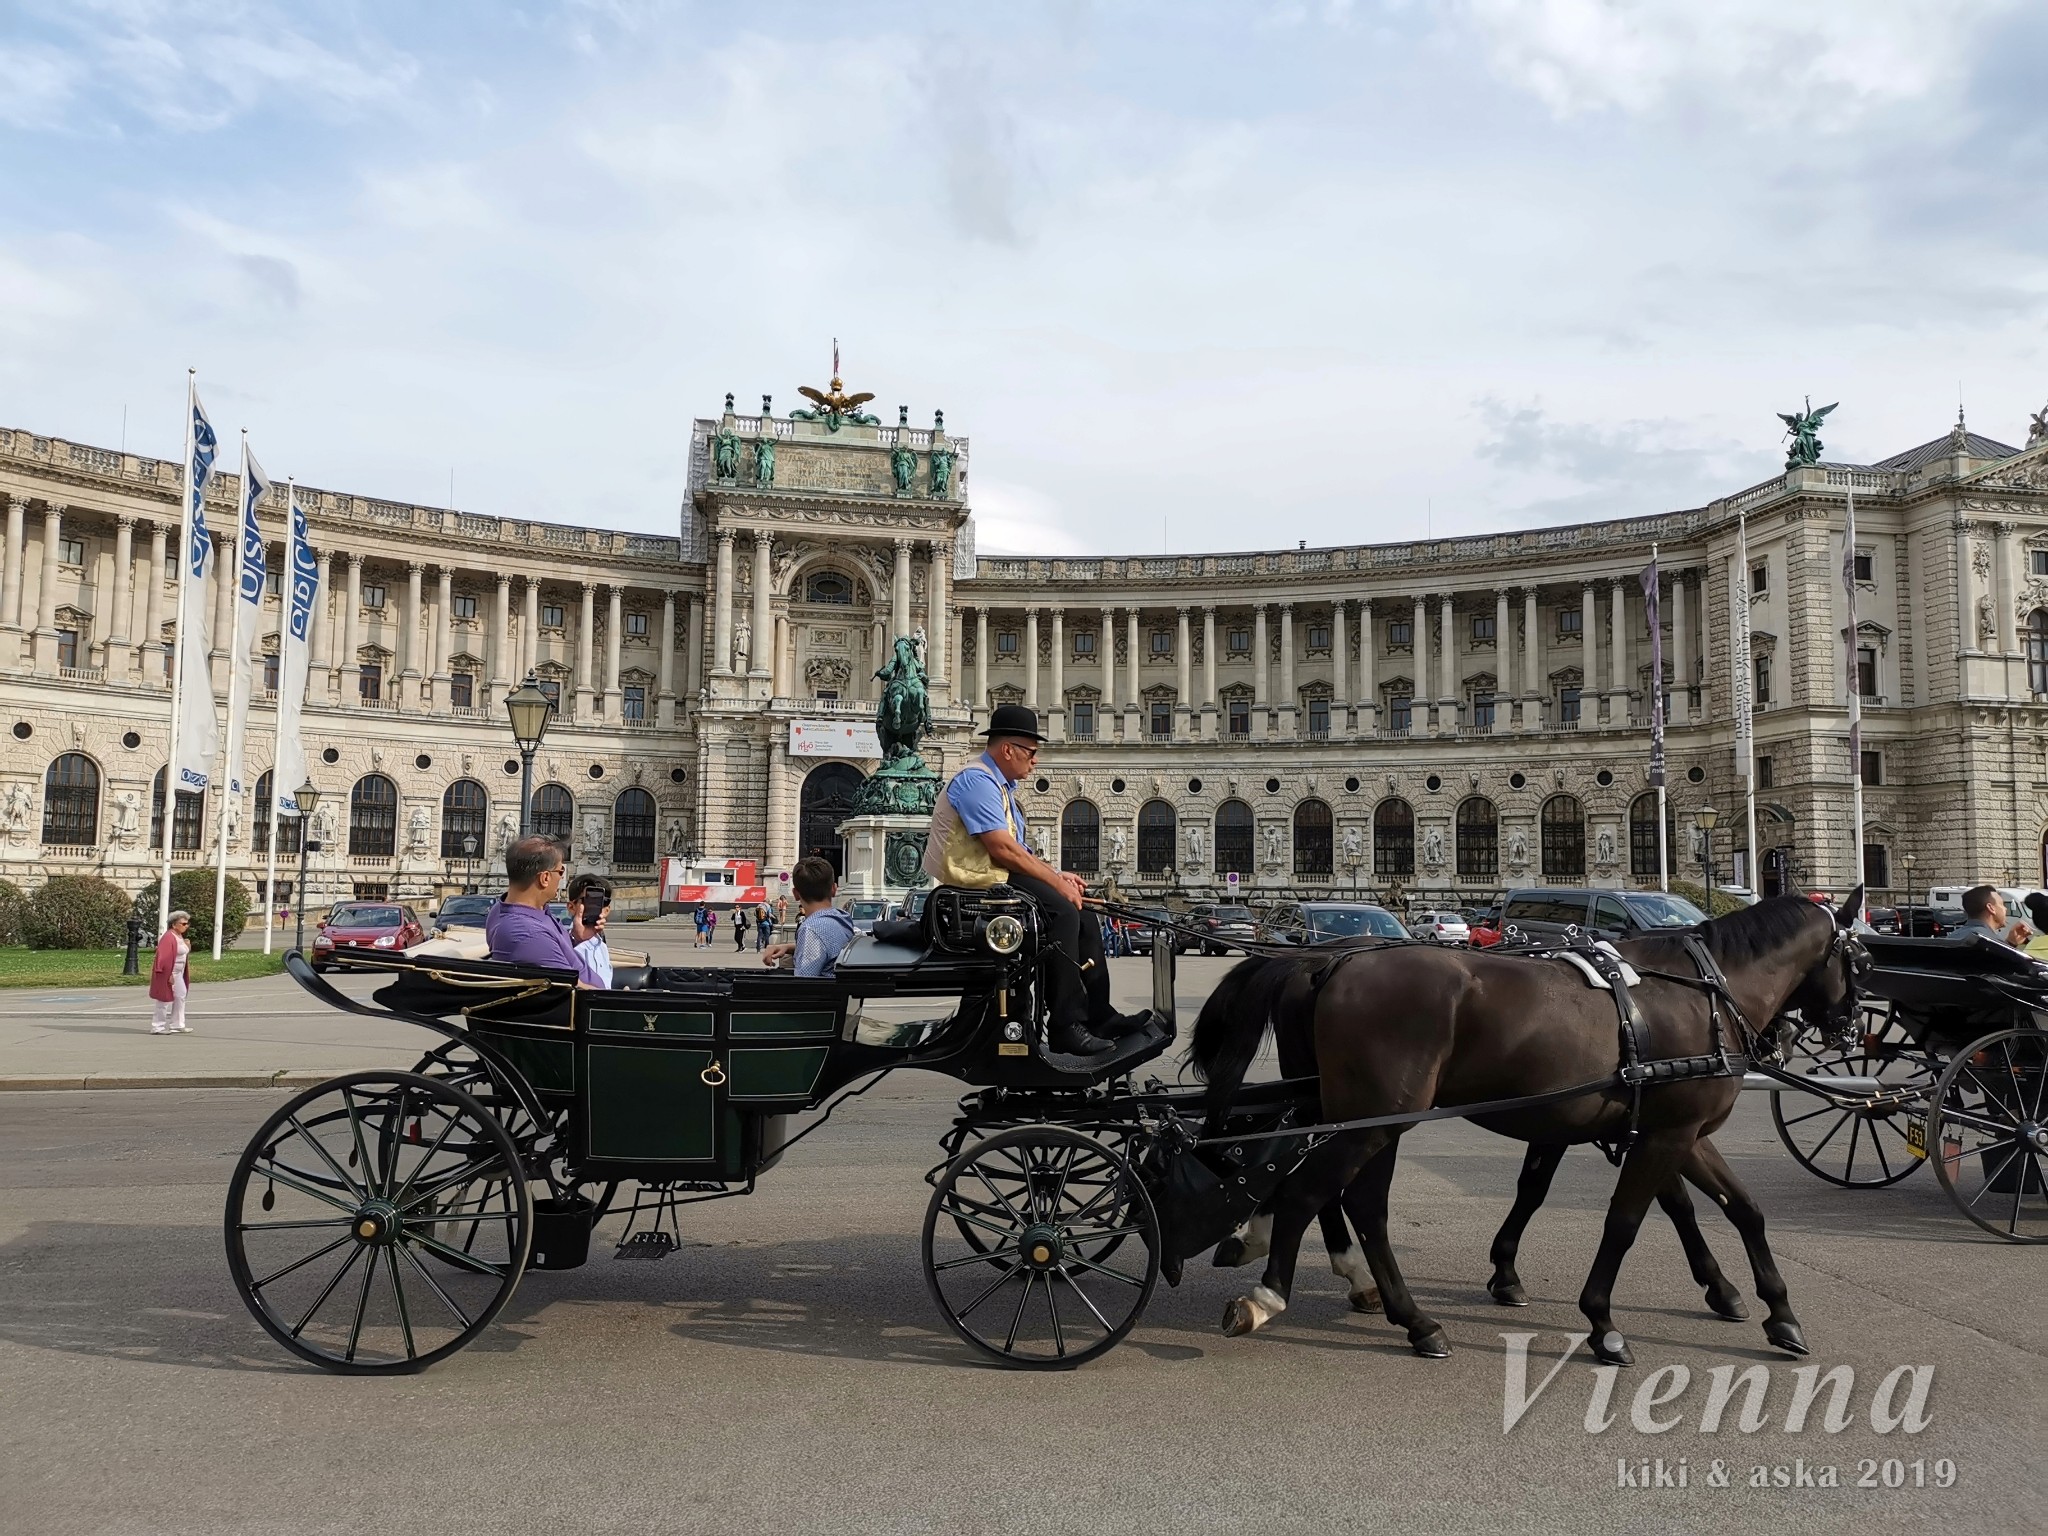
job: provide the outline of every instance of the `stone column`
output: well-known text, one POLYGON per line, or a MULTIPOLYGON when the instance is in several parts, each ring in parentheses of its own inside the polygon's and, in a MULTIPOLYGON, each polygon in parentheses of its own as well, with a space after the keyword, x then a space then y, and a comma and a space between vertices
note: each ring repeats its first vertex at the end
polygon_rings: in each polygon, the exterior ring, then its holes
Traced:
MULTIPOLYGON (((43 517, 41 560, 36 610, 37 616, 33 640, 33 665, 37 672, 54 672, 57 666, 55 622, 58 588, 59 548, 62 532, 63 503, 48 503, 43 517)), ((220 604, 222 612, 230 611, 226 604, 220 604)), ((225 650, 225 641, 216 643, 225 650)))
POLYGON ((1691 639, 1686 597, 1687 573, 1682 570, 1673 573, 1670 580, 1670 600, 1672 620, 1672 663, 1674 679, 1671 701, 1671 724, 1681 725, 1689 722, 1693 670, 1691 660, 1691 639))
POLYGON ((129 679, 132 658, 128 629, 132 614, 133 541, 134 517, 127 515, 117 515, 116 543, 113 558, 113 575, 102 605, 109 610, 110 625, 106 641, 106 675, 110 681, 125 682, 129 679))
POLYGON ((1356 692, 1360 708, 1359 727, 1361 732, 1377 731, 1377 699, 1376 658, 1377 637, 1374 607, 1371 598, 1361 599, 1358 628, 1360 651, 1359 677, 1356 692))
POLYGON ((1413 599, 1412 634, 1413 677, 1411 707, 1411 732, 1418 735, 1425 733, 1433 721, 1435 712, 1431 699, 1431 684, 1429 660, 1427 595, 1418 592, 1413 599))
POLYGON ((1295 653, 1293 619, 1293 603, 1280 603, 1280 735, 1289 739, 1297 734, 1297 699, 1295 681, 1295 653))
MULTIPOLYGON (((1994 545, 1994 610, 1996 618, 1993 647, 1997 653, 2013 656, 2020 654, 2018 628, 2014 619, 2020 580, 2017 555, 2018 542, 2014 537, 2015 525, 2009 521, 2001 521, 1993 525, 1994 545)), ((2027 696, 2025 673, 2021 671, 2007 695, 2027 696)), ((1853 555, 1853 550, 1845 553, 1845 559, 1853 555)))
POLYGON ((1140 610, 1134 606, 1126 610, 1127 658, 1127 685, 1125 701, 1126 721, 1125 740, 1130 741, 1140 740, 1146 728, 1143 718, 1143 705, 1140 676, 1140 610))
POLYGON ((758 531, 753 537, 752 616, 753 639, 749 665, 749 676, 772 680, 772 646, 774 638, 772 616, 772 535, 758 531))
POLYGON ((520 687, 528 676, 536 674, 539 657, 539 621, 541 584, 539 578, 528 576, 525 581, 523 611, 523 633, 521 640, 522 662, 514 668, 513 684, 520 687))
MULTIPOLYGON (((948 631, 948 657, 950 666, 958 666, 965 650, 965 610, 954 605, 950 611, 948 631)), ((965 678, 956 683, 949 679, 949 698, 956 704, 965 690, 965 678)))
POLYGON ((339 680, 342 705, 355 708, 361 703, 359 653, 361 645, 361 600, 363 555, 351 552, 347 557, 348 576, 343 609, 344 631, 344 647, 339 680))
POLYGON ((400 641, 398 648, 400 679, 397 695, 409 707, 419 703, 421 669, 418 656, 422 585, 422 566, 417 562, 408 562, 406 594, 402 611, 400 641))
MULTIPOLYGON (((574 672, 576 717, 579 723, 593 718, 594 706, 593 665, 595 605, 596 588, 594 583, 585 580, 581 585, 577 641, 574 672)), ((757 636, 756 646, 762 642, 757 636)))
POLYGON ((1349 627, 1349 601, 1340 600, 1333 603, 1331 629, 1332 655, 1332 681, 1331 732, 1341 738, 1350 734, 1350 693, 1348 673, 1349 627))
POLYGON ((22 628, 23 569, 25 557, 25 536, 24 525, 27 508, 26 499, 12 496, 8 502, 6 523, 4 572, 0 572, 0 628, 18 633, 22 628))
POLYGON ((1097 661, 1101 671, 1101 696, 1098 708, 1098 733, 1101 739, 1114 740, 1118 731, 1119 703, 1117 692, 1117 676, 1114 662, 1115 624, 1115 608, 1104 606, 1101 611, 1097 640, 1097 661))
POLYGON ((1042 728, 1055 740, 1065 740, 1067 715, 1064 684, 1064 663, 1066 651, 1063 607, 1055 606, 1051 611, 1050 664, 1051 675, 1047 715, 1049 720, 1042 728))
MULTIPOLYGON (((1974 616, 1976 596, 1971 554, 1971 523, 1958 518, 1952 525, 1955 536, 1955 584, 1957 604, 1958 650, 1964 655, 1977 653, 1978 645, 1974 616)), ((1970 692, 1966 670, 1959 675, 1959 694, 1967 698, 1970 692)))
POLYGON ((493 611, 493 637, 489 667, 488 689, 478 703, 480 708, 493 709, 511 686, 511 633, 510 576, 500 572, 496 580, 493 611))
MULTIPOLYGON (((1039 704, 1038 681, 1038 610, 1035 606, 1027 609, 1024 643, 1025 657, 1025 704, 1036 710, 1039 704)), ((899 572, 908 573, 903 552, 906 546, 899 542, 899 572)))
POLYGON ((1597 723, 1599 711, 1599 693, 1596 589, 1592 582, 1584 582, 1581 594, 1581 630, 1582 674, 1580 707, 1582 728, 1597 723))
POLYGON ((144 682, 152 686, 169 684, 160 660, 165 651, 162 641, 163 601, 167 547, 170 532, 164 523, 158 522, 151 526, 149 561, 144 609, 145 614, 140 652, 144 682))
POLYGON ((988 677, 988 661, 990 641, 988 607, 984 605, 976 609, 976 639, 973 710, 985 714, 989 708, 988 677))
POLYGON ((603 712, 606 719, 616 721, 620 719, 621 695, 620 673, 623 623, 622 608, 623 588, 613 584, 608 590, 607 630, 603 687, 603 712))
POLYGON ((1631 680, 1629 662, 1629 640, 1626 592, 1632 578, 1623 577, 1612 580, 1610 602, 1610 658, 1609 681, 1610 686, 1609 721, 1616 725, 1626 725, 1630 717, 1631 680))
POLYGON ((1495 675, 1493 731, 1497 734, 1506 732, 1510 727, 1513 712, 1511 663, 1512 655, 1512 638, 1510 626, 1510 592, 1507 587, 1496 588, 1495 639, 1495 675))
POLYGON ((453 651, 453 573, 451 567, 444 565, 439 568, 436 599, 437 609, 436 623, 437 637, 432 679, 434 687, 433 697, 437 706, 446 709, 450 704, 450 682, 453 651))
POLYGON ((716 677, 732 676, 733 530, 725 529, 719 532, 716 545, 711 653, 711 676, 716 677))
POLYGON ((1251 717, 1251 740, 1264 740, 1269 734, 1270 689, 1269 684, 1269 640, 1266 605, 1258 604, 1253 606, 1253 628, 1254 690, 1251 717))
POLYGON ((1177 737, 1184 740, 1193 738, 1192 714, 1190 631, 1190 616, 1188 606, 1182 605, 1176 608, 1176 632, 1177 688, 1175 716, 1177 737))
POLYGON ((675 722, 674 658, 676 646, 676 594, 673 589, 664 589, 657 638, 657 723, 663 726, 672 726, 675 722))
POLYGON ((791 691, 788 686, 789 660, 785 653, 789 643, 789 626, 785 615, 776 615, 773 620, 773 648, 771 652, 771 673, 768 692, 771 698, 789 696, 791 691))
POLYGON ((935 540, 931 542, 927 579, 928 612, 926 669, 934 702, 943 702, 950 697, 949 676, 949 660, 946 643, 948 627, 948 570, 951 548, 942 541, 935 540))
POLYGON ((911 634, 911 581, 910 568, 912 539, 898 537, 894 542, 894 562, 892 588, 892 632, 887 638, 892 644, 894 639, 911 634))
POLYGON ((697 595, 693 595, 688 599, 685 644, 685 690, 693 699, 705 685, 704 660, 704 633, 706 614, 704 599, 697 595))
POLYGON ((1522 727, 1526 730, 1539 730, 1541 723, 1540 638, 1537 588, 1530 586, 1523 589, 1524 620, 1522 642, 1522 727))
POLYGON ((1446 592, 1440 598, 1441 650, 1439 692, 1439 729, 1446 734, 1454 734, 1460 723, 1461 692, 1458 675, 1455 599, 1454 593, 1446 592))
POLYGON ((1214 605, 1204 604, 1203 611, 1204 657, 1201 707, 1203 718, 1201 739, 1212 741, 1219 737, 1219 699, 1217 683, 1217 651, 1216 610, 1214 605))

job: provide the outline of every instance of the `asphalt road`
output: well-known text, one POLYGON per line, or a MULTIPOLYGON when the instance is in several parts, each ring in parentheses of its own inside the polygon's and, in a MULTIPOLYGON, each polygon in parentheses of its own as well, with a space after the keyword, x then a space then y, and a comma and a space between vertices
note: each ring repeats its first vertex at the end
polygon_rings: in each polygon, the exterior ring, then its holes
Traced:
MULTIPOLYGON (((1233 1341, 1216 1330, 1224 1304, 1255 1276, 1198 1266, 1115 1353, 1075 1374, 1023 1375, 977 1365, 941 1326, 921 1283, 915 1241, 950 1084, 892 1078, 792 1154, 755 1197, 697 1208, 686 1248, 661 1263, 612 1263, 602 1242, 582 1271, 530 1274, 496 1327, 467 1351, 412 1379, 331 1378, 289 1360, 258 1331, 228 1284, 219 1215, 230 1160, 280 1094, 261 1090, 0 1094, 0 1524, 15 1533, 490 1531, 945 1532, 1483 1530, 1859 1530, 1880 1522, 1994 1532, 2048 1529, 2041 1428, 2048 1405, 2046 1254, 1978 1239, 1924 1173, 1888 1192, 1841 1192, 1803 1174, 1775 1144, 1761 1096, 1749 1095, 1721 1142, 1772 1214, 1777 1250, 1821 1367, 1853 1367, 1850 1427, 1786 1432, 1797 1364, 1764 1347, 1759 1327, 1706 1316, 1669 1229, 1653 1216, 1617 1293, 1639 1363, 1615 1384, 1612 1428, 1584 1427, 1599 1377, 1581 1352, 1504 1433, 1505 1332, 1536 1332, 1530 1383, 1541 1382, 1579 1319, 1572 1302, 1594 1249, 1611 1173, 1594 1152, 1575 1152, 1530 1236, 1521 1268, 1536 1304, 1510 1313, 1484 1298, 1485 1244, 1510 1199, 1519 1150, 1459 1123, 1411 1135, 1394 1195, 1397 1238, 1411 1283, 1452 1334, 1454 1357, 1425 1363, 1378 1317, 1351 1314, 1313 1236, 1293 1307, 1264 1333, 1233 1341), (1710 1369, 1767 1366, 1766 1427, 1702 1433, 1710 1369), (1872 1396, 1887 1371, 1913 1364, 1934 1368, 1922 1432, 1873 1433, 1872 1396), (1630 1400, 1665 1365, 1690 1371, 1665 1434, 1632 1427, 1630 1400), (1874 1486, 1747 1488, 1752 1468, 1835 1468, 1852 1485, 1867 1457, 1874 1486), (1660 1456, 1687 1487, 1619 1489, 1617 1465, 1660 1456), (1736 1485, 1706 1486, 1717 1457, 1736 1485)), ((1732 1274, 1745 1273, 1733 1234, 1709 1215, 1709 1237, 1732 1274)))

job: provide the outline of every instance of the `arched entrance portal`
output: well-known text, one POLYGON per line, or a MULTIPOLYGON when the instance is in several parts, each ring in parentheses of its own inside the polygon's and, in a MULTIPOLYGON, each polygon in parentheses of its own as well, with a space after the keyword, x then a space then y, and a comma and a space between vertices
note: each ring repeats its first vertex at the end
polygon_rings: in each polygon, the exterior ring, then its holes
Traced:
POLYGON ((798 836, 798 857, 819 856, 826 858, 839 876, 845 873, 845 848, 837 828, 851 813, 853 796, 863 777, 857 769, 845 762, 828 762, 812 770, 804 780, 801 791, 798 836))

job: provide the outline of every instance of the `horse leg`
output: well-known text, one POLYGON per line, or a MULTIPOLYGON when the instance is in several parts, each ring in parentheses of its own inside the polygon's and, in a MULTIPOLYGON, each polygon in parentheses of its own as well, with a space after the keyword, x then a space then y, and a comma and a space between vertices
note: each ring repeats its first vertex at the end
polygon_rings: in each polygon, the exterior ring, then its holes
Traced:
POLYGON ((1699 1130, 1694 1125, 1648 1133, 1627 1154, 1609 1206, 1600 1246, 1580 1297, 1579 1306, 1589 1322, 1595 1358, 1606 1364, 1633 1364, 1633 1357, 1611 1318, 1611 1289, 1654 1196, 1670 1179, 1699 1130))
POLYGON ((1568 1149, 1565 1143, 1530 1143, 1518 1182, 1515 1203, 1493 1240, 1489 1257, 1494 1271, 1486 1286, 1489 1293, 1499 1304, 1516 1308, 1530 1305, 1514 1265, 1522 1237, 1530 1220, 1546 1199, 1552 1180, 1568 1149))
POLYGON ((1788 1289, 1766 1241, 1764 1216, 1751 1195, 1737 1179, 1709 1139, 1700 1136, 1685 1157, 1684 1175, 1720 1205, 1742 1238, 1749 1258, 1758 1294, 1769 1310, 1764 1329, 1768 1342, 1794 1355, 1810 1353, 1800 1326, 1790 1306, 1788 1289))
POLYGON ((1397 1159, 1398 1139, 1391 1139, 1386 1149, 1370 1160, 1344 1193, 1344 1207, 1361 1236, 1368 1265, 1380 1291, 1388 1321, 1405 1329, 1414 1352, 1425 1358, 1446 1358, 1451 1349, 1440 1324, 1421 1310, 1409 1291, 1390 1242, 1387 1229, 1389 1191, 1397 1159))
POLYGON ((1333 1273, 1347 1282, 1350 1306, 1355 1311, 1369 1313, 1382 1311, 1381 1297, 1360 1246, 1353 1243, 1340 1198, 1322 1209, 1318 1217, 1333 1273))
POLYGON ((1257 1330, 1286 1309, 1302 1239, 1311 1220, 1340 1195, 1366 1161, 1386 1143, 1387 1135, 1382 1127, 1355 1134, 1340 1136, 1311 1155, 1279 1188, 1269 1203, 1272 1215, 1271 1247, 1262 1281, 1248 1295, 1234 1298, 1226 1305, 1222 1328, 1227 1335, 1238 1336, 1257 1330))
POLYGON ((1675 1174, 1657 1194, 1656 1199, 1677 1233, 1696 1283, 1704 1288, 1706 1303, 1715 1315, 1731 1321, 1745 1321, 1747 1313, 1737 1288, 1724 1274, 1701 1233, 1693 1204, 1685 1189, 1683 1179, 1675 1174))
POLYGON ((1269 1204, 1256 1211, 1235 1233, 1218 1244, 1212 1258, 1212 1267, 1239 1267, 1265 1257, 1270 1252, 1273 1215, 1269 1204))

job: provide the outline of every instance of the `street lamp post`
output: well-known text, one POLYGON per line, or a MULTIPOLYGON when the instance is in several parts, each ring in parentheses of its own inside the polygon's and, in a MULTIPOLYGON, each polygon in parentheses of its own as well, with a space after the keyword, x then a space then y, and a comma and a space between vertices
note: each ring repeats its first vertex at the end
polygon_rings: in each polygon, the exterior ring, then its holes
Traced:
POLYGON ((308 857, 312 814, 319 798, 319 791, 309 778, 295 791, 295 801, 298 817, 300 849, 296 909, 295 949, 304 952, 304 920, 308 899, 308 857))
POLYGON ((532 769, 535 754, 545 734, 553 706, 547 695, 539 689, 536 676, 530 672, 522 685, 507 695, 505 701, 511 727, 522 758, 521 785, 520 835, 523 839, 531 830, 532 769))
POLYGON ((1695 811, 1695 821, 1702 834, 1702 845, 1701 856, 1707 912, 1711 916, 1712 896, 1714 888, 1711 834, 1718 821, 1718 812, 1714 806, 1704 806, 1695 811))
POLYGON ((462 841, 465 865, 465 887, 473 887, 476 883, 474 872, 475 857, 479 846, 478 839, 474 833, 464 834, 462 841))

